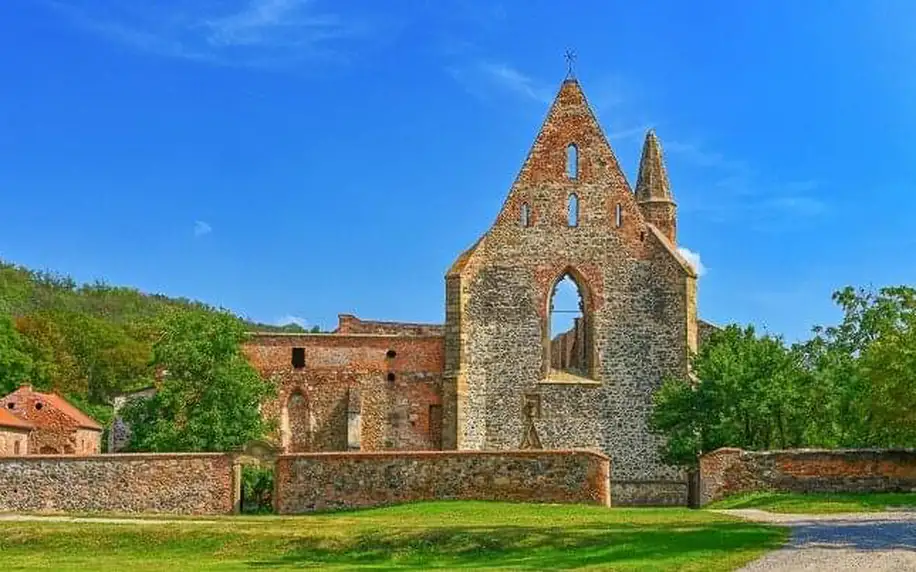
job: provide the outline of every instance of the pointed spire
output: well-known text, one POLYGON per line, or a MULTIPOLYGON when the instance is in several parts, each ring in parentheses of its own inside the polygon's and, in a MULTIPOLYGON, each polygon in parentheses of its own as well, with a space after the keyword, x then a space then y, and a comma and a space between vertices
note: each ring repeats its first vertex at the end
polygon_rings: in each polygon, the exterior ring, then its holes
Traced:
POLYGON ((635 194, 637 202, 645 220, 656 227, 673 245, 677 245, 676 238, 677 227, 676 210, 676 205, 673 199, 660 144, 653 128, 647 132, 640 163, 638 178, 635 194))
POLYGON ((646 136, 641 158, 635 194, 638 202, 651 201, 673 201, 660 143, 653 129, 649 129, 646 136))

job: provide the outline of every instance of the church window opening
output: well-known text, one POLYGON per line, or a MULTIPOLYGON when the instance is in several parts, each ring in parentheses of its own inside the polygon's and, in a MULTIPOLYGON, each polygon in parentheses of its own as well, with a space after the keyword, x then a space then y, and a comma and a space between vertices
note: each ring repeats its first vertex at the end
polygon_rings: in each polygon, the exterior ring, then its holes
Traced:
POLYGON ((576 194, 570 194, 568 201, 568 226, 573 227, 578 226, 579 210, 579 202, 578 198, 576 194))
POLYGON ((615 223, 618 228, 622 226, 622 218, 623 214, 622 211, 622 207, 620 203, 617 203, 615 210, 615 223))
POLYGON ((389 349, 386 353, 386 358, 387 358, 391 359, 396 357, 397 353, 394 349, 389 349))
POLYGON ((570 179, 577 179, 578 175, 578 150, 575 144, 569 144, 567 148, 567 177, 570 179))
POLYGON ((521 207, 521 218, 520 222, 522 227, 531 227, 531 211, 530 207, 527 203, 523 203, 521 207))
POLYGON ((293 368, 298 369, 305 367, 305 353, 304 348, 298 347, 292 349, 292 364, 293 368))
POLYGON ((390 382, 394 382, 396 379, 396 375, 393 373, 388 373, 387 376, 387 380, 390 382))
POLYGON ((555 286, 550 298, 549 306, 548 343, 550 368, 548 374, 549 379, 561 379, 567 377, 589 377, 589 339, 583 290, 571 274, 567 273, 555 286))

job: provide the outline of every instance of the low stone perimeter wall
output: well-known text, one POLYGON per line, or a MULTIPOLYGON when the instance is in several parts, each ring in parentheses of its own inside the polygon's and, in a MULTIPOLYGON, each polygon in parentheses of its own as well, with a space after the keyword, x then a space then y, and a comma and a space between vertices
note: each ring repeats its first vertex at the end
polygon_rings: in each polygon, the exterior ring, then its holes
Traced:
POLYGON ((329 509, 365 507, 413 501, 450 499, 574 503, 610 506, 610 458, 596 452, 581 450, 557 451, 452 451, 369 453, 332 453, 281 455, 276 462, 274 500, 276 513, 290 514, 329 509))
POLYGON ((205 515, 230 514, 234 512, 239 496, 239 470, 231 454, 115 454, 83 457, 53 456, 0 457, 0 512, 24 511, 41 512, 72 512, 159 513, 205 515))
POLYGON ((702 456, 700 460, 700 503, 704 504, 735 494, 759 491, 786 492, 854 493, 865 492, 901 492, 916 491, 916 449, 882 450, 795 450, 755 452, 732 448, 722 448, 702 456))

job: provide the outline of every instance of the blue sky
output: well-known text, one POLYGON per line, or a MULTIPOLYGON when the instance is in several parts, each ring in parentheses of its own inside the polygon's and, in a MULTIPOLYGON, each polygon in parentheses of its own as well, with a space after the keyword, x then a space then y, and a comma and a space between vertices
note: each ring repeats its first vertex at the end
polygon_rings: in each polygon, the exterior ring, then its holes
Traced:
POLYGON ((630 180, 635 179, 642 134, 653 125, 661 138, 679 211, 679 242, 699 256, 705 271, 699 283, 700 315, 716 323, 752 323, 793 340, 807 335, 812 325, 838 319, 829 293, 843 285, 878 286, 916 282, 916 238, 913 231, 916 107, 916 4, 905 1, 634 2, 521 0, 498 2, 446 0, 179 0, 143 3, 124 0, 8 0, 0 4, 0 257, 32 267, 208 301, 265 323, 294 318, 330 329, 339 311, 374 319, 441 321, 444 313, 444 273, 455 256, 489 228, 565 73, 564 50, 578 53, 577 74, 630 180))

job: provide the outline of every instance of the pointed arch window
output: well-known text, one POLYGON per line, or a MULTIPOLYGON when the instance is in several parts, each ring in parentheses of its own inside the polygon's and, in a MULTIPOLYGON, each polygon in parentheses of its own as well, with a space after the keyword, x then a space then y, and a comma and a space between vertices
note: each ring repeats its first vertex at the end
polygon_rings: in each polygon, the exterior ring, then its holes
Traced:
POLYGON ((548 319, 545 329, 545 376, 548 380, 586 378, 591 377, 592 363, 591 336, 586 293, 581 282, 568 270, 556 282, 550 294, 548 305, 548 319))
POLYGON ((623 219, 622 205, 617 202, 615 210, 615 223, 618 228, 622 226, 622 217, 623 219))
POLYGON ((578 226, 579 212, 579 200, 577 195, 574 193, 569 195, 568 200, 568 226, 573 227, 578 226))
POLYGON ((567 177, 570 179, 577 179, 578 175, 578 147, 572 143, 567 146, 566 169, 567 177))
POLYGON ((522 227, 531 227, 531 209, 529 203, 524 203, 521 205, 520 216, 520 223, 522 227))

